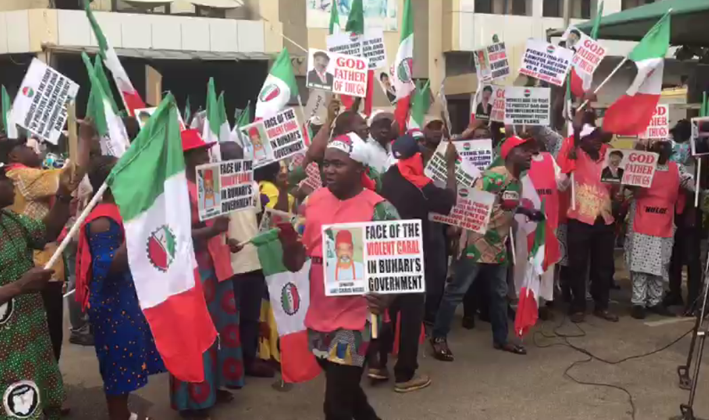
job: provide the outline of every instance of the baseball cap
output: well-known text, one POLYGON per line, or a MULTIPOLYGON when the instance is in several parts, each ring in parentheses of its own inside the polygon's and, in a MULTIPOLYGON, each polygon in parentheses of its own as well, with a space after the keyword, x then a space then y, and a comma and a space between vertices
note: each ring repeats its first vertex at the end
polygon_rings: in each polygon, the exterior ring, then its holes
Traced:
POLYGON ((211 148, 216 143, 206 143, 201 137, 196 129, 186 129, 181 132, 182 146, 184 152, 204 147, 205 148, 211 148))
POLYGON ((502 143, 500 153, 503 159, 506 159, 512 149, 521 145, 529 141, 531 139, 525 139, 515 136, 509 137, 502 143))
POLYGON ((415 154, 420 152, 421 150, 420 146, 414 136, 410 134, 405 134, 393 142, 392 147, 392 152, 393 156, 397 159, 407 159, 413 157, 415 154))

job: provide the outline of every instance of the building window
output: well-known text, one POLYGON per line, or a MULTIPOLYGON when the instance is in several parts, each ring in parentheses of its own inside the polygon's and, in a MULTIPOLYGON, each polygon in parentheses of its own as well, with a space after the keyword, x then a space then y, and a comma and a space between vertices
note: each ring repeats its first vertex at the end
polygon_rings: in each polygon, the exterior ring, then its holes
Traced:
POLYGON ((654 3, 657 1, 655 0, 622 0, 622 10, 625 10, 645 5, 645 4, 649 4, 654 3))
POLYGON ((581 18, 584 19, 591 19, 591 0, 581 0, 581 18))
POLYGON ((525 0, 512 0, 512 7, 511 14, 513 15, 517 15, 524 16, 528 13, 526 13, 527 5, 527 1, 525 0))
POLYGON ((493 13, 492 6, 492 0, 475 0, 475 9, 474 9, 476 13, 486 13, 491 14, 493 13))
POLYGON ((543 0, 543 17, 562 17, 562 5, 561 0, 543 0))

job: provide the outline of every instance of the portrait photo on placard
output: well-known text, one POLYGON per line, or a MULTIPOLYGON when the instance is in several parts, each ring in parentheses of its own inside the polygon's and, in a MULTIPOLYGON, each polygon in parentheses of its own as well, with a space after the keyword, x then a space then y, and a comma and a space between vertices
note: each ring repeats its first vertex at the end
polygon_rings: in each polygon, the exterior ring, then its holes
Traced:
POLYGON ((691 121, 692 131, 691 142, 692 156, 704 156, 709 155, 709 117, 703 117, 699 118, 693 118, 691 121))
POLYGON ((263 124, 260 122, 246 126, 241 130, 242 134, 248 142, 253 156, 254 163, 257 164, 266 160, 272 155, 270 144, 263 124))
POLYGON ((616 149, 609 149, 606 155, 601 175, 601 182, 620 184, 623 178, 625 164, 624 163, 625 156, 622 150, 616 149))
POLYGON ((353 227, 344 229, 327 229, 325 232, 328 238, 326 249, 324 253, 326 266, 327 280, 328 284, 338 285, 343 282, 361 281, 365 280, 366 274, 365 270, 363 246, 363 233, 362 228, 353 227))
POLYGON ((383 92, 386 96, 390 104, 395 104, 397 100, 396 90, 393 83, 393 77, 390 72, 385 69, 381 69, 375 73, 380 86, 383 92))
POLYGON ((198 173, 197 176, 199 183, 198 187, 202 193, 200 197, 202 200, 202 208, 208 210, 220 207, 220 192, 221 188, 220 183, 220 176, 218 168, 214 167, 197 168, 198 173))
POLYGON ((308 69, 306 81, 306 87, 310 89, 320 89, 328 91, 332 91, 334 80, 334 62, 331 56, 327 51, 310 49, 310 53, 311 55, 308 61, 308 69))

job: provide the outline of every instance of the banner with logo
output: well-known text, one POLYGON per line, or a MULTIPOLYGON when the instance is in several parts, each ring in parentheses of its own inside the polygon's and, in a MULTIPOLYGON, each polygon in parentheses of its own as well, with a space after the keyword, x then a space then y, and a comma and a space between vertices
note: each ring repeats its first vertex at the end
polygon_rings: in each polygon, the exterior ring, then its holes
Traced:
POLYGON ((491 45, 479 50, 474 51, 474 58, 477 74, 480 82, 484 83, 488 83, 498 79, 507 77, 510 73, 510 69, 504 42, 499 42, 491 45))
POLYGON ((613 149, 609 148, 606 152, 603 168, 601 174, 601 181, 605 183, 614 184, 618 184, 648 188, 651 186, 653 177, 655 172, 659 155, 656 153, 627 149, 613 149))
POLYGON ((563 35, 561 40, 566 42, 566 48, 573 52, 573 58, 572 62, 577 72, 590 76, 592 76, 607 53, 606 49, 599 43, 575 27, 569 26, 563 35))
POLYGON ((367 74, 369 67, 369 62, 367 58, 345 55, 323 50, 309 49, 306 83, 306 87, 310 89, 318 89, 333 93, 361 97, 366 97, 367 83, 367 74))
POLYGON ((514 87, 505 87, 505 114, 504 123, 508 125, 533 125, 550 126, 550 121, 551 102, 550 97, 550 88, 514 87))
POLYGON ((656 140, 664 140, 669 138, 669 105, 657 105, 652 118, 644 134, 639 137, 642 138, 656 140))
POLYGON ((301 128, 295 111, 291 108, 287 108, 274 116, 245 126, 239 129, 241 141, 245 146, 245 156, 253 157, 253 167, 256 168, 305 152, 306 148, 301 128))
MULTIPOLYGON (((448 143, 442 141, 437 148, 434 154, 427 164, 424 170, 424 174, 431 179, 438 186, 444 188, 447 184, 447 166, 445 158, 445 154, 448 143)), ((456 165, 456 179, 458 185, 468 186, 472 186, 476 180, 481 176, 481 171, 470 161, 459 156, 456 165)), ((457 147, 456 142, 453 143, 457 147)))
POLYGON ((68 117, 66 104, 75 99, 79 89, 79 85, 70 79, 34 57, 23 80, 19 91, 12 105, 12 119, 18 125, 26 129, 39 139, 56 145, 63 130, 68 117))
POLYGON ((384 42, 384 35, 382 29, 371 29, 366 31, 362 36, 354 33, 341 32, 327 36, 327 49, 331 52, 352 56, 368 58, 369 64, 369 69, 373 70, 387 67, 387 61, 386 50, 384 42))
POLYGON ((527 39, 526 48, 522 61, 521 74, 554 84, 558 86, 563 85, 572 63, 574 55, 572 50, 554 45, 544 41, 533 39, 527 39))
POLYGON ((324 279, 326 296, 362 295, 366 293, 393 294, 425 292, 423 245, 421 220, 400 220, 393 221, 322 225, 322 244, 324 264, 324 279))
POLYGON ((478 140, 460 141, 454 142, 459 156, 471 163, 481 172, 487 169, 492 162, 493 158, 493 154, 492 139, 476 139, 478 140))
POLYGON ((200 222, 233 212, 256 208, 257 191, 254 187, 252 160, 231 160, 201 165, 196 168, 196 175, 198 198, 198 211, 200 222))

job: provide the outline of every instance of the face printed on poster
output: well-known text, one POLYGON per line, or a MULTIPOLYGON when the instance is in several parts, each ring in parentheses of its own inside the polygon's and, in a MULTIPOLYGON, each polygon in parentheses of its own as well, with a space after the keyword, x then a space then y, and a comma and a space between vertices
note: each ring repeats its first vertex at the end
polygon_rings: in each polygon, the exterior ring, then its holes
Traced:
POLYGON ((231 160, 197 166, 196 170, 197 180, 199 217, 201 221, 224 215, 233 212, 255 208, 257 196, 254 186, 252 160, 231 160))
POLYGON ((309 51, 308 69, 306 81, 306 87, 310 89, 318 89, 337 94, 341 94, 360 97, 365 97, 367 88, 367 74, 369 67, 369 62, 367 58, 340 54, 323 50, 311 49, 309 51))
POLYGON ((257 168, 304 152, 306 148, 301 128, 295 112, 292 108, 287 108, 274 116, 245 126, 239 129, 242 144, 245 145, 244 156, 254 159, 253 167, 257 168))
POLYGON ((633 186, 648 188, 652 185, 652 180, 656 169, 658 158, 657 153, 634 150, 622 149, 611 149, 609 148, 606 153, 604 164, 601 174, 601 181, 605 183, 633 186))

